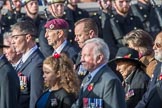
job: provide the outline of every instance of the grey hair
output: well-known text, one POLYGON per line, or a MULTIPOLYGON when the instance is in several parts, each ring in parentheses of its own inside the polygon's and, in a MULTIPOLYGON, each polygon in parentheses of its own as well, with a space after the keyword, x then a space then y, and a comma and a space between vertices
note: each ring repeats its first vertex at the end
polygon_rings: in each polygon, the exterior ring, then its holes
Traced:
POLYGON ((94 57, 95 59, 99 54, 103 54, 104 56, 104 62, 107 63, 109 59, 110 55, 110 51, 108 46, 103 39, 99 38, 94 38, 90 39, 89 38, 86 42, 85 40, 84 46, 87 44, 91 43, 95 44, 93 51, 94 57))
POLYGON ((125 37, 124 35, 124 41, 126 46, 129 46, 129 41, 136 47, 138 48, 139 47, 143 48, 143 53, 144 55, 151 54, 153 50, 152 48, 153 46, 153 39, 151 35, 147 32, 141 29, 138 29, 130 31, 128 34, 127 33, 125 37))
POLYGON ((30 21, 21 21, 19 22, 18 22, 11 26, 11 31, 16 30, 17 30, 24 34, 29 34, 33 37, 36 37, 38 35, 37 30, 37 29, 34 23, 30 21))
POLYGON ((3 39, 9 39, 12 35, 12 33, 10 32, 5 32, 3 35, 3 39))

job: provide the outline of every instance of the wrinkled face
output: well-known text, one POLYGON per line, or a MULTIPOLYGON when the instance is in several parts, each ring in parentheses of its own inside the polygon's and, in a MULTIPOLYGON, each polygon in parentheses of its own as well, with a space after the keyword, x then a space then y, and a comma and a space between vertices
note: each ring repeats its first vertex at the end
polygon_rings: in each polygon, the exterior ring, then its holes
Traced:
POLYGON ((12 0, 13 3, 16 9, 16 11, 21 11, 21 4, 20 0, 12 0))
POLYGON ((17 53, 23 53, 21 54, 25 53, 28 46, 28 40, 26 34, 24 34, 20 32, 17 30, 13 30, 12 33, 12 39, 11 43, 12 43, 17 53))
POLYGON ((158 35, 160 36, 157 36, 154 42, 154 44, 153 49, 155 54, 154 55, 155 59, 161 62, 162 62, 162 35, 158 35))
POLYGON ((55 46, 57 44, 58 38, 59 40, 58 33, 59 31, 58 30, 54 30, 46 29, 45 37, 47 40, 49 45, 51 46, 55 46))
POLYGON ((114 6, 117 12, 122 14, 126 14, 129 10, 130 4, 129 6, 130 1, 128 0, 115 0, 114 6))
POLYGON ((49 13, 50 12, 53 16, 58 18, 63 16, 64 14, 64 3, 54 3, 48 6, 49 13))
POLYGON ((96 69, 97 63, 96 59, 94 57, 93 52, 94 54, 93 49, 94 45, 90 44, 86 44, 82 49, 81 58, 81 62, 84 68, 90 72, 91 72, 96 69))
POLYGON ((76 26, 74 31, 75 33, 75 40, 78 44, 80 48, 82 48, 84 43, 86 40, 90 39, 89 35, 87 34, 89 33, 84 32, 83 28, 84 30, 84 24, 82 24, 84 23, 80 24, 76 26))
POLYGON ((128 78, 126 77, 132 72, 128 69, 129 63, 127 62, 119 61, 115 64, 117 64, 116 69, 119 73, 120 72, 124 79, 128 78))
POLYGON ((53 70, 49 64, 43 64, 43 74, 44 82, 47 86, 52 87, 56 82, 56 76, 53 70))
POLYGON ((30 14, 37 14, 39 10, 39 7, 38 0, 33 0, 35 1, 31 1, 26 4, 25 7, 26 12, 28 12, 30 14))
POLYGON ((12 62, 15 58, 17 55, 15 50, 11 43, 11 40, 5 39, 4 40, 4 45, 9 46, 11 47, 4 48, 3 51, 9 62, 12 62))

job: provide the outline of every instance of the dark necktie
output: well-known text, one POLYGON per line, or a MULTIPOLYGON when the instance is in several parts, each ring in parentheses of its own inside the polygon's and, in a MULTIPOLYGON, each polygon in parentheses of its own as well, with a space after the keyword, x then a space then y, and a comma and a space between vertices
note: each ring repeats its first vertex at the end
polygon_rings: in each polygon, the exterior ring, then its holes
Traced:
POLYGON ((92 77, 91 74, 88 74, 86 77, 86 78, 83 84, 83 90, 84 92, 90 82, 92 77))
POLYGON ((22 58, 21 59, 19 63, 15 69, 16 71, 19 70, 23 63, 22 58))

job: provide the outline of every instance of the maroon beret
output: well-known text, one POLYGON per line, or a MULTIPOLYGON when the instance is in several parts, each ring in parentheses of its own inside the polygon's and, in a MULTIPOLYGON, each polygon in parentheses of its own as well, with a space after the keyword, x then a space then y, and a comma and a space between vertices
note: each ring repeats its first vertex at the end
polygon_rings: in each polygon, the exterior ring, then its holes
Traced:
POLYGON ((59 29, 68 29, 69 27, 69 26, 68 22, 63 19, 61 19, 57 18, 59 19, 54 19, 46 22, 45 26, 44 27, 48 29, 54 30, 59 29))

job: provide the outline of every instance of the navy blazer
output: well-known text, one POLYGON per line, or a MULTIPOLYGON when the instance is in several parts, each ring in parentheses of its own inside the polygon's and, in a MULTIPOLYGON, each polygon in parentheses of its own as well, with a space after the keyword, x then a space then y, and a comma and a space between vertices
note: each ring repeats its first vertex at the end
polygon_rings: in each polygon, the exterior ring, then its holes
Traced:
MULTIPOLYGON (((21 108, 34 108, 36 102, 40 95, 42 94, 43 90, 43 72, 42 68, 44 57, 42 53, 41 53, 39 49, 36 49, 23 64, 20 68, 20 69, 17 70, 18 74, 21 73, 23 74, 19 76, 26 76, 27 78, 27 85, 22 91, 21 89, 20 101, 19 101, 21 108)), ((21 86, 21 83, 20 84, 21 86)))
POLYGON ((14 69, 10 63, 8 61, 4 55, 0 60, 0 108, 18 108, 18 104, 19 90, 20 92, 19 88, 20 86, 19 84, 19 80, 17 75, 14 69))
POLYGON ((160 99, 160 98, 157 91, 156 87, 159 81, 158 79, 161 71, 161 63, 159 62, 156 67, 154 71, 153 76, 149 82, 148 88, 144 95, 143 96, 143 97, 140 102, 139 102, 135 108, 162 108, 162 99, 160 99))
POLYGON ((64 52, 66 55, 67 53, 67 55, 74 63, 75 65, 76 62, 79 50, 78 51, 77 47, 73 46, 68 40, 67 43, 61 52, 64 52))
MULTIPOLYGON (((80 95, 76 102, 72 106, 72 108, 82 108, 83 106, 83 98, 96 98, 103 99, 104 108, 126 108, 125 99, 124 89, 123 88, 120 81, 114 73, 109 67, 105 65, 105 66, 100 69, 99 71, 94 77, 91 81, 90 84, 93 84, 93 89, 90 91, 88 91, 88 88, 83 92, 82 86, 81 88, 80 95)), ((83 83, 86 79, 86 76, 83 81, 83 83)))

